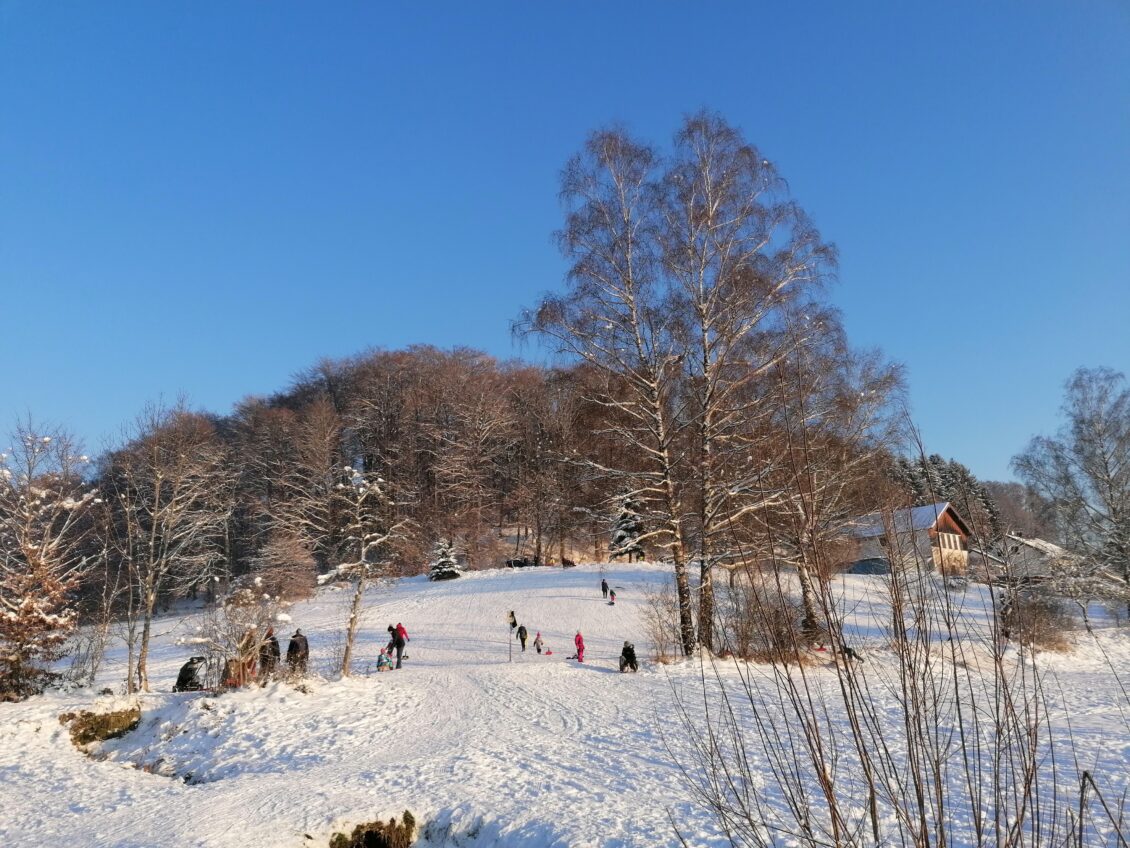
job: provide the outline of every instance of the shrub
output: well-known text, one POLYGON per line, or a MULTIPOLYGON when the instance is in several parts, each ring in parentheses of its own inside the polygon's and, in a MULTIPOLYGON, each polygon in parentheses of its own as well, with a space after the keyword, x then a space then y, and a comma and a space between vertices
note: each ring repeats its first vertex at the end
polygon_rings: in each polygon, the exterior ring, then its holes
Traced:
POLYGON ((61 724, 70 724, 70 733, 72 741, 76 747, 82 747, 93 742, 106 740, 120 737, 137 728, 140 723, 141 711, 139 705, 124 710, 96 713, 88 711, 82 711, 78 713, 63 713, 59 718, 61 724))
POLYGON ((804 635, 800 632, 804 609, 797 600, 783 594, 757 574, 731 585, 726 601, 719 609, 720 623, 727 651, 740 658, 760 662, 782 662, 787 664, 799 662, 801 658, 800 646, 827 638, 823 633, 804 635))
POLYGON ((358 825, 350 835, 335 832, 330 841, 330 848, 409 848, 415 838, 416 824, 414 817, 408 810, 402 814, 402 822, 398 823, 395 816, 385 823, 379 821, 358 825))
POLYGON ((1068 635, 1075 627, 1075 619, 1063 600, 1044 594, 1024 592, 1017 594, 999 609, 1001 635, 1020 644, 1042 650, 1063 651, 1069 650, 1071 645, 1068 635))

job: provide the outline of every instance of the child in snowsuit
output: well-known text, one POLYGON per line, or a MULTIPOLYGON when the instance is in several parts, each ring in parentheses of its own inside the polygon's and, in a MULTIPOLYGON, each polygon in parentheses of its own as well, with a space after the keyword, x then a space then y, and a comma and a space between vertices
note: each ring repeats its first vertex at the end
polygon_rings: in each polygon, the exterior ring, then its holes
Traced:
POLYGON ((393 670, 393 666, 392 661, 386 650, 382 648, 377 660, 377 672, 384 672, 393 670))
POLYGON ((528 633, 524 625, 520 625, 517 629, 516 634, 517 639, 521 642, 521 652, 525 652, 528 633))
POLYGON ((611 590, 609 594, 610 605, 615 605, 616 595, 615 591, 611 590))
POLYGON ((541 654, 544 643, 541 636, 540 631, 536 633, 536 635, 533 644, 536 650, 539 655, 541 654))
POLYGON ((635 652, 634 647, 629 641, 624 641, 623 648, 619 660, 619 669, 622 674, 629 669, 633 672, 638 672, 638 664, 635 652))
POLYGON ((577 652, 576 656, 578 661, 579 662, 583 663, 584 650, 585 648, 584 641, 581 632, 577 631, 576 635, 574 640, 577 652))

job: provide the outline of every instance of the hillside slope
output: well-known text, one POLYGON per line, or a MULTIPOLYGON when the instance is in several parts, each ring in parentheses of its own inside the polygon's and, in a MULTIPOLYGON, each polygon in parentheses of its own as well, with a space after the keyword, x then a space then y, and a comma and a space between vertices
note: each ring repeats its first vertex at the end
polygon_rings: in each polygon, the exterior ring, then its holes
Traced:
MULTIPOLYGON (((0 844, 91 846, 325 846, 332 831, 409 809, 427 826, 430 844, 469 846, 639 846, 675 844, 670 821, 676 819, 691 845, 728 845, 708 813, 691 803, 668 747, 685 752, 687 740, 675 708, 673 691, 702 702, 701 668, 693 661, 665 667, 646 662, 639 675, 619 675, 615 664, 624 639, 635 641, 642 660, 650 655, 642 624, 646 589, 668 579, 666 568, 641 564, 613 566, 606 573, 619 595, 614 608, 600 598, 600 567, 479 572, 435 585, 417 577, 370 591, 354 679, 333 681, 328 664, 345 619, 346 592, 327 589, 289 612, 310 638, 315 677, 304 693, 281 682, 218 697, 168 692, 189 649, 178 643, 200 623, 196 615, 162 621, 151 673, 157 692, 143 697, 143 724, 137 731, 102 746, 103 761, 93 761, 73 749, 57 714, 91 705, 92 693, 54 694, 22 704, 0 704, 0 779, 4 788, 0 844), (390 674, 367 673, 390 623, 403 622, 412 636, 404 669, 390 674), (554 654, 521 653, 505 621, 511 609, 533 635, 539 629, 554 654), (585 665, 567 660, 578 628, 588 644, 585 665)), ((1116 674, 1130 669, 1130 644, 1115 633, 1101 656, 1084 648, 1069 656, 1046 659, 1062 689, 1061 721, 1068 713, 1084 766, 1130 772, 1127 703, 1116 674)), ((879 577, 841 580, 841 590, 861 647, 871 664, 882 663, 881 609, 875 609, 879 577)), ((103 670, 104 685, 117 685, 123 674, 120 654, 103 670)))

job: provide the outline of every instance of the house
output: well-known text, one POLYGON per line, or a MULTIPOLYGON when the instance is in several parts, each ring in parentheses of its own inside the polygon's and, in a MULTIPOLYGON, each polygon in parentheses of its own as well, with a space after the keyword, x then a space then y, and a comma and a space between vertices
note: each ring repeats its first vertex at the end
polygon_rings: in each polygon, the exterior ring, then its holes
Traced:
POLYGON ((944 575, 964 575, 968 567, 970 528, 948 501, 874 514, 860 517, 853 522, 847 534, 857 543, 854 560, 846 564, 849 573, 878 574, 890 573, 892 561, 904 567, 940 572, 944 575))

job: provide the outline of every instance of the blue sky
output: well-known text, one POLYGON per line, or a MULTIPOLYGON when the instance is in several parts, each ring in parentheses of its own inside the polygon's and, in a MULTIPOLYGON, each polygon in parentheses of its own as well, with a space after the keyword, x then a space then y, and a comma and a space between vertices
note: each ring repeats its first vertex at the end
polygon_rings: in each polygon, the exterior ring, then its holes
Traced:
POLYGON ((960 459, 985 479, 1008 477, 1008 460, 1033 434, 1054 429, 1063 380, 1080 364, 1130 370, 1130 9, 1122 0, 911 3, 337 3, 50 3, 0 0, 0 359, 0 425, 29 412, 80 433, 95 452, 150 400, 185 393, 195 405, 222 413, 244 395, 272 393, 318 359, 417 343, 476 346, 500 357, 537 354, 512 343, 508 327, 520 308, 561 285, 564 267, 550 236, 562 219, 556 196, 559 169, 591 130, 615 120, 644 138, 665 143, 684 114, 705 107, 722 112, 771 158, 842 259, 834 295, 856 344, 879 347, 908 368, 912 406, 929 450, 960 459))

